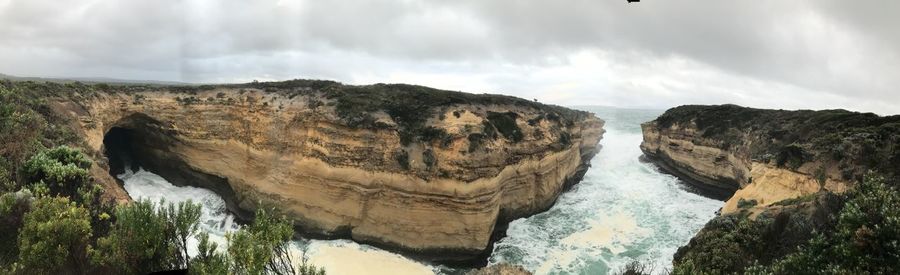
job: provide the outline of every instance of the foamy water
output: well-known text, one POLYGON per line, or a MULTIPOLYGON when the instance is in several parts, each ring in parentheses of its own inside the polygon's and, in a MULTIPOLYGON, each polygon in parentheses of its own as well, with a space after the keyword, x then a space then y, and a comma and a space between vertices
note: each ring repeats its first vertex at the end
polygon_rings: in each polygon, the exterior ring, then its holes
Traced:
MULTIPOLYGON (((304 253, 311 264, 325 268, 328 274, 374 274, 418 275, 435 274, 434 267, 408 259, 400 255, 369 246, 357 244, 347 240, 319 240, 299 239, 292 244, 292 254, 297 262, 304 253)), ((154 173, 139 169, 135 172, 129 171, 118 176, 124 183, 124 188, 133 199, 148 199, 156 202, 162 200, 176 203, 190 200, 203 206, 200 229, 209 233, 211 241, 218 243, 219 248, 227 247, 226 233, 238 230, 240 226, 234 222, 235 218, 226 208, 225 200, 210 190, 187 186, 176 186, 154 173)), ((198 252, 196 248, 198 241, 194 237, 189 242, 189 254, 193 256, 198 252)))
POLYGON ((687 192, 677 178, 659 172, 655 165, 639 162, 641 140, 640 123, 654 119, 660 112, 653 111, 601 108, 588 109, 607 121, 605 128, 607 132, 601 142, 602 150, 594 159, 583 181, 561 196, 556 205, 546 212, 512 222, 505 237, 497 243, 490 259, 491 263, 507 262, 521 265, 537 274, 605 274, 619 269, 632 260, 654 263, 658 271, 671 266, 672 256, 677 249, 688 241, 715 213, 724 203, 687 192))
MULTIPOLYGON (((653 119, 661 112, 603 108, 587 108, 607 121, 601 152, 595 158, 583 181, 561 196, 556 205, 546 212, 511 222, 506 236, 497 243, 489 260, 491 264, 506 262, 520 265, 537 274, 604 274, 620 268, 632 260, 653 261, 659 269, 671 266, 671 258, 677 248, 684 244, 710 219, 724 203, 687 192, 676 178, 660 173, 653 165, 639 162, 641 137, 639 123, 653 119)), ((328 274, 415 274, 458 273, 462 270, 422 263, 388 251, 346 240, 312 240, 302 239, 294 242, 295 254, 300 255, 303 250, 309 262, 325 268, 328 274)), ((157 175, 142 169, 120 175, 130 196, 172 202, 191 200, 202 204, 201 229, 210 233, 210 239, 225 247, 225 233, 239 229, 232 216, 226 209, 224 200, 210 190, 186 186, 175 186, 157 175)), ((196 240, 191 240, 191 247, 195 247, 196 240)))

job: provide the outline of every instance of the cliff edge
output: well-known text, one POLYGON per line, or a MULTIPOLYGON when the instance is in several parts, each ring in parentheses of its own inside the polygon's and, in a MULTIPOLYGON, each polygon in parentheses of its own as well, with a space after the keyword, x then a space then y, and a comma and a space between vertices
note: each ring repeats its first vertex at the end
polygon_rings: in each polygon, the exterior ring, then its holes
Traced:
MULTIPOLYGON (((273 205, 293 220, 302 232, 333 237, 349 237, 355 240, 422 254, 445 254, 467 257, 481 253, 487 248, 497 224, 548 209, 565 189, 580 180, 597 150, 604 122, 589 113, 501 95, 470 94, 402 84, 346 85, 331 81, 293 80, 295 81, 201 86, 93 85, 67 84, 55 96, 54 109, 73 118, 73 127, 100 160, 93 176, 111 189, 122 189, 109 174, 118 174, 129 166, 146 168, 178 184, 188 184, 212 189, 224 197, 232 210, 246 219, 260 205, 273 205)), ((111 194, 125 194, 120 190, 112 190, 111 194)))
POLYGON ((726 200, 719 217, 709 222, 702 231, 675 255, 676 271, 680 265, 696 265, 688 260, 704 258, 724 272, 736 272, 754 263, 767 263, 797 249, 817 232, 830 231, 843 204, 844 194, 859 184, 867 173, 874 172, 885 176, 888 182, 896 182, 900 168, 900 116, 881 117, 870 113, 859 113, 842 110, 794 111, 754 109, 731 105, 714 106, 682 106, 670 109, 655 120, 642 124, 644 138, 641 148, 647 157, 666 171, 675 175, 708 194, 726 200), (749 243, 759 243, 758 250, 751 249, 749 243))

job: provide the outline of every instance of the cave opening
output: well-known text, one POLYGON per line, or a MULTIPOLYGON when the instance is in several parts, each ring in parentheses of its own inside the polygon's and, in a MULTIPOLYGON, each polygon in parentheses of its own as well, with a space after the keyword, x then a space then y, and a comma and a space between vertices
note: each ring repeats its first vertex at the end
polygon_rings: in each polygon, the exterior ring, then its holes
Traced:
POLYGON ((134 171, 142 169, 158 175, 176 186, 193 186, 211 190, 223 198, 226 202, 226 207, 239 218, 243 220, 250 218, 252 214, 237 207, 235 193, 229 184, 227 179, 198 169, 192 166, 177 152, 185 147, 178 147, 183 144, 177 137, 177 132, 171 126, 143 114, 138 113, 126 117, 120 120, 107 130, 103 139, 103 152, 108 161, 109 173, 121 184, 125 184, 117 177, 127 170, 134 171))
POLYGON ((133 171, 140 167, 140 164, 135 161, 133 156, 134 154, 131 141, 133 140, 134 130, 118 127, 113 127, 108 131, 104 137, 104 152, 108 160, 110 174, 114 177, 125 172, 127 169, 133 171))

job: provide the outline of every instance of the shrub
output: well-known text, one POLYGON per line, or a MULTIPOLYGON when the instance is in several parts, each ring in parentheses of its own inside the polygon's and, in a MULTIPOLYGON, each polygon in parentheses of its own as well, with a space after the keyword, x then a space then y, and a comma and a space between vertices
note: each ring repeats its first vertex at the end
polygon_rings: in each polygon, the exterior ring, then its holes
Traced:
POLYGON ((28 189, 13 193, 7 193, 0 195, 0 244, 5 244, 0 246, 0 267, 9 265, 16 261, 19 252, 17 245, 8 245, 16 243, 19 231, 23 224, 25 215, 30 209, 32 197, 28 189))
POLYGON ((637 261, 633 261, 628 263, 625 267, 614 273, 620 275, 652 275, 654 268, 652 264, 648 263, 644 263, 637 261))
POLYGON ((25 215, 23 226, 18 236, 19 254, 17 265, 25 273, 55 274, 65 272, 83 273, 89 268, 86 264, 89 244, 92 233, 88 211, 63 197, 42 197, 33 202, 31 211, 25 215))
POLYGON ((516 119, 518 118, 518 114, 511 112, 500 113, 496 112, 488 112, 487 119, 490 123, 496 127, 497 131, 507 139, 513 142, 517 142, 521 141, 525 137, 521 129, 517 126, 516 119))
POLYGON ((753 263, 756 255, 760 254, 760 250, 763 249, 761 240, 766 223, 753 221, 742 215, 729 215, 717 217, 710 221, 705 228, 692 239, 687 247, 680 248, 675 257, 673 274, 695 274, 699 271, 708 272, 712 274, 722 274, 738 272, 753 263))
POLYGON ((88 169, 92 162, 79 150, 65 146, 61 146, 49 150, 45 150, 38 153, 29 159, 24 165, 21 173, 28 182, 44 184, 48 188, 51 195, 57 195, 70 197, 79 202, 92 199, 92 197, 83 197, 80 195, 95 195, 94 187, 90 182, 88 169))
POLYGON ((435 155, 434 154, 433 150, 429 149, 426 149, 423 153, 423 162, 429 169, 437 165, 437 160, 435 155))
POLYGON ((217 252, 217 244, 209 241, 208 233, 203 232, 203 233, 198 234, 198 255, 193 259, 189 268, 189 274, 209 275, 226 274, 228 273, 228 259, 222 254, 217 252))
POLYGON ((229 258, 233 260, 231 273, 242 274, 295 274, 295 268, 289 254, 289 245, 294 232, 290 223, 283 217, 277 217, 270 212, 274 210, 267 211, 263 208, 259 208, 256 213, 253 223, 227 236, 229 242, 228 253, 229 258))
POLYGON ((755 199, 747 200, 746 200, 742 198, 738 200, 737 206, 738 208, 743 209, 747 208, 751 208, 757 205, 758 203, 755 199))
POLYGON ((409 170, 410 169, 409 156, 407 151, 403 150, 396 152, 394 156, 395 160, 397 160, 398 164, 405 170, 409 170))
POLYGON ((93 255, 94 263, 117 270, 122 273, 134 274, 185 268, 189 267, 189 260, 187 254, 187 239, 197 232, 200 215, 200 205, 189 202, 180 203, 176 205, 160 202, 158 207, 155 203, 145 200, 139 200, 127 205, 121 206, 116 209, 116 220, 107 236, 98 239, 97 244, 98 248, 93 255))
POLYGON ((467 138, 469 142, 468 152, 470 153, 475 152, 479 147, 480 149, 486 137, 484 134, 478 133, 471 133, 473 134, 469 134, 467 138))
POLYGON ((886 184, 883 177, 870 173, 860 185, 852 191, 846 204, 839 214, 837 225, 834 231, 820 233, 795 253, 791 254, 776 262, 770 267, 755 267, 754 270, 781 274, 811 274, 816 273, 839 274, 897 274, 900 270, 900 191, 886 184))

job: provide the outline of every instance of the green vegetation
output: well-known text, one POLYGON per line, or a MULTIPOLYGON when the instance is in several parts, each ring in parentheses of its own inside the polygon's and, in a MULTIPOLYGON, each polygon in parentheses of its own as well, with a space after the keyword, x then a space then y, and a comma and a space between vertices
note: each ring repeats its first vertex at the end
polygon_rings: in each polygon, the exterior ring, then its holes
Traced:
POLYGON ((747 208, 751 208, 757 205, 758 203, 757 201, 753 199, 749 200, 746 200, 742 198, 738 200, 737 207, 742 209, 747 208))
POLYGON ((900 168, 900 137, 900 115, 882 117, 871 113, 860 113, 843 110, 801 111, 769 110, 749 108, 732 105, 702 106, 698 105, 687 105, 674 108, 667 111, 656 120, 660 127, 667 128, 675 124, 686 125, 694 124, 701 131, 703 137, 721 142, 723 147, 741 146, 750 152, 754 159, 773 162, 779 166, 795 169, 806 163, 814 161, 836 164, 843 169, 842 173, 845 180, 861 181, 867 170, 873 170, 883 174, 893 182, 899 182, 897 177, 900 168))
POLYGON ((628 263, 625 267, 613 273, 617 275, 652 275, 655 268, 652 264, 638 261, 633 261, 628 263))
POLYGON ((491 124, 507 139, 513 142, 517 142, 521 141, 525 137, 521 130, 516 123, 516 119, 518 118, 518 114, 511 112, 500 113, 494 112, 488 112, 487 117, 487 121, 491 124))
MULTIPOLYGON (((325 83, 320 88, 328 99, 333 100, 339 116, 348 126, 371 128, 384 128, 388 126, 376 122, 370 114, 381 111, 387 113, 398 125, 402 143, 406 144, 416 141, 429 142, 442 139, 442 135, 429 135, 425 122, 439 111, 442 113, 453 105, 475 104, 486 105, 506 105, 527 107, 544 111, 551 114, 564 124, 568 125, 587 116, 586 112, 572 110, 557 106, 547 105, 509 96, 482 94, 473 94, 435 89, 421 86, 401 84, 380 84, 361 86, 350 86, 337 83, 325 83)), ((517 142, 524 136, 514 123, 514 116, 511 125, 508 113, 495 113, 495 117, 489 119, 507 138, 517 142)))
POLYGON ((884 178, 870 173, 863 183, 852 191, 846 204, 839 213, 837 223, 834 230, 816 234, 810 241, 795 252, 787 255, 769 266, 755 266, 749 270, 754 273, 787 274, 900 274, 900 191, 886 184, 884 178))
POLYGON ((89 269, 88 252, 92 235, 92 230, 88 211, 65 197, 42 197, 32 202, 31 210, 25 214, 23 226, 18 235, 18 241, 19 257, 13 268, 14 271, 21 271, 25 273, 46 274, 58 274, 67 271, 74 271, 74 273, 85 273, 89 269))
POLYGON ((685 248, 680 249, 675 257, 673 274, 711 274, 734 273, 765 274, 897 274, 900 270, 900 191, 886 183, 883 177, 870 172, 861 184, 845 195, 837 196, 826 192, 800 198, 788 203, 781 203, 785 208, 776 213, 764 212, 753 221, 742 214, 731 215, 714 218, 685 248))
MULTIPOLYGON (((250 225, 230 235, 228 253, 221 253, 205 234, 199 232, 200 205, 190 203, 168 204, 139 201, 117 206, 103 195, 104 190, 91 178, 92 157, 78 149, 84 143, 68 129, 70 121, 55 112, 48 102, 49 97, 67 97, 75 99, 93 96, 98 91, 132 93, 158 87, 136 85, 126 86, 96 85, 0 81, 0 154, 0 274, 93 274, 116 273, 133 274, 176 269, 187 269, 200 274, 256 274, 259 270, 279 274, 321 274, 325 272, 303 262, 295 265, 286 255, 288 244, 293 233, 291 224, 286 220, 264 212, 250 225), (188 239, 199 238, 198 255, 189 257, 188 239)), ((139 103, 145 97, 135 94, 131 100, 139 103)))

